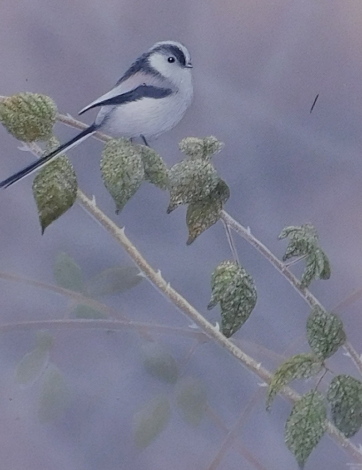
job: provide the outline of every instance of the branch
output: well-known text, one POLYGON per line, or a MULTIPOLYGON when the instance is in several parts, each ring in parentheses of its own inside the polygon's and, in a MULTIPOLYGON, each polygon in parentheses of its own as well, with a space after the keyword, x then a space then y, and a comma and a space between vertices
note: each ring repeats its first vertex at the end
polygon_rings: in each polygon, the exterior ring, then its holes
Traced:
POLYGON ((357 352, 352 345, 352 344, 347 341, 346 342, 343 346, 346 351, 347 351, 347 355, 351 357, 352 361, 358 370, 361 375, 362 375, 362 359, 360 355, 357 352))
MULTIPOLYGON (((82 191, 78 190, 77 199, 81 205, 126 251, 148 280, 185 315, 193 322, 210 338, 214 340, 230 354, 240 361, 243 365, 266 383, 270 382, 272 374, 240 349, 230 340, 225 337, 219 330, 208 322, 192 305, 164 280, 160 272, 154 270, 127 237, 123 228, 120 228, 97 207, 94 201, 86 196, 82 191)), ((223 220, 260 252, 278 269, 311 305, 321 305, 309 291, 300 287, 300 283, 270 251, 224 211, 222 215, 223 220)), ((347 450, 358 461, 362 463, 362 452, 339 432, 331 423, 327 421, 327 432, 338 441, 342 448, 347 450)), ((293 403, 301 397, 289 387, 285 387, 281 394, 293 403)), ((58 120, 68 125, 83 128, 82 124, 72 118, 62 115, 58 115, 58 120)), ((51 322, 27 322, 27 327, 34 324, 41 328, 51 322)), ((98 133, 97 138, 103 141, 109 140, 109 138, 98 133)), ((69 321, 61 320, 61 325, 74 325, 69 321)), ((85 324, 94 322, 89 320, 83 323, 85 324)), ((0 96, 0 102, 6 98, 0 96)), ((34 150, 34 144, 30 147, 34 150)), ((2 325, 5 330, 6 325, 2 325)))
MULTIPOLYGON (((300 282, 296 276, 294 276, 285 264, 276 257, 268 248, 252 235, 250 229, 246 229, 234 219, 226 212, 222 211, 221 217, 224 223, 230 227, 239 235, 243 238, 268 260, 288 281, 299 294, 311 307, 318 306, 324 310, 323 306, 318 300, 308 289, 302 287, 300 282)), ((360 374, 362 375, 362 358, 348 341, 344 346, 348 352, 360 374)))

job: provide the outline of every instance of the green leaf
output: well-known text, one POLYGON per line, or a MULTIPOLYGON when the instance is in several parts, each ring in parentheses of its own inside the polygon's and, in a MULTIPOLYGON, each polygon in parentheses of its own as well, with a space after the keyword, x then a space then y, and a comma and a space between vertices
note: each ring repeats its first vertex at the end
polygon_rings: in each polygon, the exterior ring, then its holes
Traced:
POLYGON ((138 148, 139 148, 144 168, 145 179, 159 188, 164 190, 168 188, 168 170, 166 165, 160 156, 151 148, 143 145, 139 145, 138 148))
POLYGON ((162 347, 158 344, 154 342, 148 342, 142 346, 142 350, 144 357, 144 364, 145 368, 149 374, 156 378, 165 382, 175 384, 178 378, 178 369, 177 364, 174 358, 162 347))
POLYGON ((290 226, 283 229, 278 238, 283 239, 288 237, 290 240, 285 254, 283 257, 283 262, 290 258, 297 256, 297 257, 307 255, 314 252, 318 244, 318 235, 316 229, 310 224, 306 224, 301 226, 290 226))
POLYGON ((321 266, 322 264, 322 268, 318 273, 318 277, 323 280, 327 280, 330 278, 331 274, 331 269, 329 260, 326 254, 321 250, 320 249, 321 252, 319 256, 323 259, 320 262, 321 266))
POLYGON ((59 253, 56 258, 54 266, 54 277, 56 282, 60 287, 71 290, 81 292, 84 286, 82 272, 80 266, 76 263, 74 259, 70 257, 67 253, 59 253))
POLYGON ((357 433, 361 427, 362 423, 362 383, 351 376, 345 375, 337 375, 331 382, 327 394, 327 398, 331 406, 332 420, 335 425, 348 439, 357 433))
POLYGON ((213 165, 207 161, 200 159, 192 160, 186 159, 181 162, 174 165, 169 171, 170 203, 166 213, 172 212, 178 205, 193 203, 205 199, 216 187, 219 182, 219 178, 213 165))
POLYGON ((75 172, 71 163, 67 157, 63 155, 58 157, 45 166, 35 177, 33 183, 33 194, 37 207, 40 224, 43 233, 48 226, 71 208, 76 200, 77 194, 77 181, 75 172))
POLYGON ((140 448, 146 448, 158 437, 167 426, 169 422, 171 413, 169 401, 165 396, 157 396, 133 416, 133 428, 135 444, 140 448))
POLYGON ((220 152, 224 145, 222 142, 218 141, 215 136, 209 136, 211 137, 201 138, 189 137, 185 138, 180 142, 179 146, 180 150, 184 153, 191 159, 196 159, 198 158, 210 160, 211 156, 215 154, 220 152))
POLYGON ((55 103, 48 97, 44 95, 32 93, 19 93, 5 99, 0 105, 0 121, 13 136, 19 140, 27 142, 42 140, 46 140, 51 136, 53 126, 56 120, 57 110, 55 103))
POLYGON ((221 323, 221 331, 227 337, 231 337, 245 322, 249 317, 256 304, 257 298, 257 294, 252 277, 243 268, 233 261, 226 261, 219 264, 213 273, 211 282, 212 290, 212 296, 207 309, 211 309, 218 303, 220 303, 222 320, 221 323))
POLYGON ((53 421, 61 417, 64 412, 68 407, 70 402, 70 392, 63 376, 55 366, 51 366, 45 371, 43 384, 39 400, 38 417, 41 422, 46 422, 53 421))
POLYGON ((144 179, 145 174, 141 155, 140 146, 133 145, 128 139, 115 139, 107 142, 102 153, 101 165, 101 169, 103 181, 106 187, 113 199, 116 205, 116 213, 120 212, 128 201, 136 192, 144 179))
POLYGON ((316 447, 326 430, 326 408, 324 402, 324 397, 320 392, 312 391, 303 396, 300 400, 296 402, 286 423, 285 432, 285 441, 288 448, 294 455, 300 467, 303 467, 311 452, 316 447))
POLYGON ((323 360, 331 356, 337 351, 339 347, 343 345, 346 340, 346 335, 344 331, 342 322, 337 315, 327 312, 318 306, 315 306, 312 310, 307 321, 307 334, 308 342, 312 350, 319 358, 323 360))
POLYGON ((143 279, 138 268, 131 266, 115 266, 117 267, 108 268, 104 270, 87 283, 87 292, 94 297, 118 294, 122 293, 130 289, 140 283, 143 279))
POLYGON ((187 245, 190 245, 197 237, 220 219, 222 209, 224 204, 227 200, 229 198, 230 192, 229 188, 225 182, 220 179, 215 189, 205 198, 203 200, 192 203, 188 206, 186 220, 189 231, 189 237, 187 241, 187 245))
POLYGON ((90 320, 106 318, 106 315, 102 312, 101 311, 86 305, 81 304, 76 306, 72 313, 72 316, 79 319, 90 319, 90 320))
POLYGON ((198 426, 200 423, 206 411, 207 399, 207 394, 205 385, 201 380, 194 378, 188 377, 181 380, 178 385, 176 392, 176 401, 179 407, 185 422, 192 426, 198 426))
POLYGON ((277 393, 283 389, 282 388, 295 379, 308 378, 317 375, 322 369, 323 365, 321 360, 313 354, 307 353, 309 354, 300 354, 293 356, 284 362, 275 372, 269 385, 266 404, 268 410, 277 393))
POLYGON ((283 257, 283 262, 292 257, 306 257, 306 267, 301 280, 301 287, 306 288, 309 286, 313 279, 321 279, 325 280, 330 278, 331 272, 329 260, 319 245, 317 230, 310 224, 306 224, 301 226, 292 226, 284 228, 279 236, 279 240, 288 237, 290 240, 285 254, 283 257))
POLYGON ((330 278, 331 271, 329 262, 327 257, 323 251, 319 248, 316 248, 315 251, 308 255, 306 259, 306 268, 303 274, 301 281, 301 285, 304 289, 309 286, 313 279, 321 279, 326 280, 330 278))
POLYGON ((39 378, 39 377, 45 368, 48 362, 49 358, 49 353, 47 349, 41 348, 36 348, 25 355, 18 364, 16 368, 16 381, 21 384, 27 384, 34 381, 39 378))

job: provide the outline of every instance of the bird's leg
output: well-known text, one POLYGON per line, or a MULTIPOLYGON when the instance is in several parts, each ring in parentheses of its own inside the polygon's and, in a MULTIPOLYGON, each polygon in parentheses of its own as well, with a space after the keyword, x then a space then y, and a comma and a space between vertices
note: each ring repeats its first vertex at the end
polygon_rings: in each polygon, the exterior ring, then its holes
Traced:
POLYGON ((145 137, 143 137, 145 136, 141 134, 140 136, 142 139, 145 145, 145 146, 150 147, 145 137))

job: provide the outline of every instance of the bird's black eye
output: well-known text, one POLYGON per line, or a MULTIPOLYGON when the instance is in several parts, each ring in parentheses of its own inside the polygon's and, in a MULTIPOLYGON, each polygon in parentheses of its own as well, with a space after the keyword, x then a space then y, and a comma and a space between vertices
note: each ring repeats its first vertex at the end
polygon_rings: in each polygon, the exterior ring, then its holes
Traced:
POLYGON ((169 59, 167 59, 169 63, 174 63, 176 59, 174 58, 176 57, 171 56, 169 57, 167 58, 169 59))

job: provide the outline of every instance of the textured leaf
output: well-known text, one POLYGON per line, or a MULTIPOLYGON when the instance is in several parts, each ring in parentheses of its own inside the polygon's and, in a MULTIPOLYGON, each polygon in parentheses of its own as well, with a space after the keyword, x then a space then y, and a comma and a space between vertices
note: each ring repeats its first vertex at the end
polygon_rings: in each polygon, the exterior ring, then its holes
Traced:
POLYGON ((162 347, 158 344, 154 342, 148 342, 150 343, 145 343, 142 347, 144 358, 144 365, 148 373, 154 377, 158 378, 158 379, 168 383, 176 383, 178 376, 178 369, 177 364, 174 358, 162 347))
POLYGON ((81 269, 79 265, 66 253, 59 253, 56 258, 54 266, 54 277, 56 282, 59 286, 70 290, 77 291, 83 291, 83 278, 81 269))
POLYGON ((330 278, 331 274, 331 269, 329 260, 326 254, 321 250, 321 255, 319 255, 323 258, 321 263, 323 267, 322 268, 319 272, 318 275, 319 278, 323 280, 327 280, 330 278))
POLYGON ((64 412, 69 405, 70 401, 70 392, 63 376, 55 366, 52 366, 45 371, 43 385, 39 401, 38 417, 41 422, 46 422, 53 421, 61 417, 64 412))
POLYGON ((331 406, 332 420, 335 425, 347 438, 351 437, 358 432, 362 424, 362 383, 350 376, 346 375, 337 375, 331 382, 327 394, 327 398, 331 406))
POLYGON ((146 448, 156 439, 167 426, 169 422, 171 413, 170 406, 168 399, 164 396, 160 396, 155 398, 134 415, 133 423, 134 439, 137 446, 141 448, 146 448))
POLYGON ((318 260, 314 253, 307 256, 306 261, 306 267, 303 273, 301 280, 301 285, 303 288, 307 288, 309 286, 313 279, 317 278, 318 264, 318 260))
POLYGON ((106 315, 101 311, 86 305, 81 304, 76 306, 72 313, 72 316, 79 319, 90 319, 90 320, 106 318, 106 315))
POLYGON ((63 155, 54 160, 45 166, 35 177, 33 183, 33 194, 37 206, 42 232, 43 233, 48 226, 71 208, 76 200, 77 192, 77 181, 75 172, 71 163, 67 157, 63 155))
POLYGON ((329 261, 325 254, 320 248, 316 248, 313 252, 307 256, 306 261, 306 268, 303 274, 301 281, 301 287, 308 287, 313 279, 321 279, 325 280, 329 279, 331 273, 329 261))
POLYGON ((220 152, 224 145, 223 143, 217 140, 213 135, 209 137, 203 138, 188 137, 182 140, 179 145, 180 150, 193 160, 198 158, 205 159, 210 159, 212 155, 220 152))
POLYGON ((106 295, 120 294, 132 288, 142 281, 143 278, 139 275, 140 272, 138 268, 131 266, 118 266, 103 270, 100 274, 96 276, 87 283, 87 291, 91 296, 96 297, 106 295))
POLYGON ((339 347, 343 345, 346 340, 346 335, 344 331, 342 322, 337 315, 328 312, 317 306, 312 309, 307 321, 307 334, 308 342, 311 348, 316 355, 323 360, 331 356, 337 351, 339 347))
POLYGON ((325 280, 330 278, 331 272, 329 261, 326 255, 320 247, 319 244, 317 231, 311 224, 307 224, 300 226, 292 226, 284 228, 279 236, 279 240, 288 237, 290 240, 285 254, 283 257, 283 262, 292 257, 298 257, 302 256, 306 258, 306 267, 301 280, 301 287, 305 288, 309 286, 313 279, 321 279, 325 280))
POLYGON ((189 377, 181 380, 177 388, 176 395, 176 401, 182 413, 183 418, 185 422, 193 426, 198 426, 206 410, 207 398, 206 387, 201 380, 189 377))
POLYGON ((285 254, 282 259, 285 261, 290 258, 297 256, 297 257, 307 255, 314 252, 318 244, 318 235, 316 230, 311 224, 306 224, 301 226, 290 226, 283 229, 279 236, 279 239, 283 239, 288 237, 290 240, 285 254))
POLYGON ((169 171, 170 203, 166 213, 172 212, 178 206, 182 204, 187 204, 199 201, 209 196, 216 187, 219 182, 219 178, 213 165, 207 161, 200 159, 190 160, 192 159, 186 159, 181 162, 174 165, 169 171))
POLYGON ((296 402, 286 423, 285 432, 285 441, 289 449, 294 455, 300 467, 303 467, 311 452, 316 447, 326 430, 326 408, 324 402, 324 397, 320 392, 312 391, 303 396, 300 400, 296 402))
POLYGON ((0 121, 13 136, 19 140, 30 142, 40 140, 46 140, 52 135, 52 129, 56 119, 57 111, 55 103, 48 97, 44 95, 32 93, 21 93, 6 98, 0 105, 0 121))
POLYGON ((226 261, 219 264, 213 273, 211 282, 212 290, 212 296, 207 309, 211 309, 218 303, 220 303, 222 320, 221 323, 221 331, 227 337, 232 336, 245 322, 249 317, 256 303, 257 298, 257 294, 252 277, 243 268, 233 261, 226 261))
POLYGON ((189 237, 186 244, 189 245, 203 232, 218 221, 220 218, 223 205, 227 200, 229 198, 230 192, 229 188, 225 182, 220 179, 215 189, 205 199, 189 204, 187 211, 186 220, 189 231, 189 237))
POLYGON ((49 358, 49 354, 47 349, 41 348, 36 348, 25 355, 22 359, 18 364, 16 370, 16 380, 18 383, 25 384, 32 382, 39 378, 39 377, 45 368, 48 362, 49 358))
POLYGON ((158 154, 151 148, 143 145, 139 145, 140 154, 141 156, 144 168, 145 178, 148 181, 161 189, 168 189, 168 170, 166 165, 159 154, 158 154))
POLYGON ((101 169, 103 181, 106 187, 116 204, 116 213, 120 212, 128 201, 136 192, 144 179, 145 174, 141 155, 140 146, 134 145, 127 139, 115 139, 107 142, 102 153, 101 165, 101 169))
POLYGON ((285 386, 295 379, 308 378, 316 375, 322 370, 323 364, 314 354, 299 354, 294 356, 293 356, 284 362, 276 371, 273 376, 268 388, 267 400, 266 404, 268 410, 277 393, 285 386))

